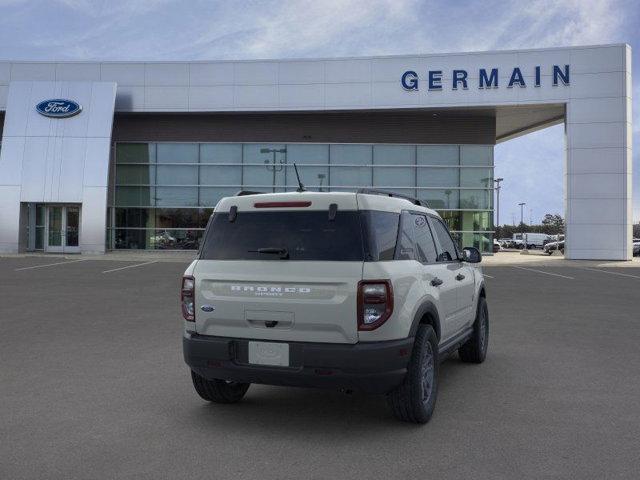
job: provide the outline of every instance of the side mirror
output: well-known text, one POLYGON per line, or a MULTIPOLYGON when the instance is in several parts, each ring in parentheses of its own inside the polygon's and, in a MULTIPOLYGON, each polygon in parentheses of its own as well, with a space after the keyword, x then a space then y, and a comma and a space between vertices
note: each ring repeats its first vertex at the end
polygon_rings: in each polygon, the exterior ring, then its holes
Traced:
POLYGON ((474 247, 464 247, 463 250, 463 261, 470 263, 480 263, 482 259, 482 255, 478 249, 474 247))

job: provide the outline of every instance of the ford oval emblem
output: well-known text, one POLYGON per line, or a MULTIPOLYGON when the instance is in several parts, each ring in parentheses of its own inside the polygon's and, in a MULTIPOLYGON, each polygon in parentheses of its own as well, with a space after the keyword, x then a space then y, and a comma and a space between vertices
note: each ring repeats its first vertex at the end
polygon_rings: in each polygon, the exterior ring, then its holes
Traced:
POLYGON ((202 311, 207 312, 211 312, 215 310, 215 307, 211 305, 202 305, 201 308, 202 311))
POLYGON ((82 110, 82 106, 74 101, 63 99, 50 99, 38 103, 36 107, 37 112, 44 116, 55 118, 67 118, 79 114, 82 110))

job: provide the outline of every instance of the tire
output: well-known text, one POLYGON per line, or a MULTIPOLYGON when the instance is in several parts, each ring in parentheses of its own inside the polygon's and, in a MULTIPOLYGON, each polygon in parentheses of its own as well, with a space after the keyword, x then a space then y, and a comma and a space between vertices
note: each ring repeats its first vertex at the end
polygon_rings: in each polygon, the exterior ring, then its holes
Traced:
POLYGON ((487 351, 489 334, 489 319, 487 303, 484 297, 479 297, 476 318, 473 327, 473 334, 458 350, 460 358, 463 362, 470 363, 481 363, 485 360, 487 351))
POLYGON ((195 389, 199 396, 205 400, 216 403, 230 404, 239 402, 245 395, 250 385, 249 383, 228 382, 228 381, 216 379, 212 380, 208 380, 192 371, 191 372, 192 381, 195 389))
POLYGON ((387 401, 395 417, 402 421, 423 424, 429 421, 435 408, 438 388, 438 339, 431 325, 421 325, 417 332, 407 372, 402 384, 394 390, 387 394, 387 401))

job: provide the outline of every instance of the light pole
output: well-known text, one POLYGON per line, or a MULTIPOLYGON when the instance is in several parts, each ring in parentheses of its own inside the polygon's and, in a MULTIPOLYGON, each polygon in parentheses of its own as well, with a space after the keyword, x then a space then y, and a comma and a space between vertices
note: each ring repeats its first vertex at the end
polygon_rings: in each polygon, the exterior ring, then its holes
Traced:
POLYGON ((499 226, 500 224, 499 220, 500 200, 500 191, 501 187, 500 183, 505 179, 502 178, 497 178, 493 180, 496 184, 496 188, 495 186, 497 199, 496 200, 496 225, 499 226))
POLYGON ((272 184, 272 190, 275 194, 276 176, 276 172, 282 171, 286 163, 286 154, 287 150, 286 147, 281 149, 274 149, 264 148, 260 149, 260 153, 272 153, 273 157, 272 161, 266 160, 264 161, 267 170, 273 171, 272 184), (276 160, 276 153, 281 153, 285 154, 285 159, 283 160, 281 159, 279 163, 276 160))
POLYGON ((527 251, 527 242, 525 237, 524 228, 523 215, 524 207, 526 204, 526 202, 522 202, 518 204, 520 206, 521 212, 521 225, 520 223, 522 236, 523 246, 523 251, 527 251))

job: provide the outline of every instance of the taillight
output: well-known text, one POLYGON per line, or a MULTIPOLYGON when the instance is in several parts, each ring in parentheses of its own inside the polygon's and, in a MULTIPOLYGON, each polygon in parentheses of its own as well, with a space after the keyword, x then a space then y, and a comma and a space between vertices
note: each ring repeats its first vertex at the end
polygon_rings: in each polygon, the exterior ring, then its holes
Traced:
POLYGON ((393 294, 392 285, 389 280, 369 280, 359 282, 358 287, 358 330, 374 330, 383 324, 391 315, 393 311, 393 294))
POLYGON ((195 279, 191 276, 183 276, 181 291, 181 306, 184 319, 188 321, 195 321, 195 279))

